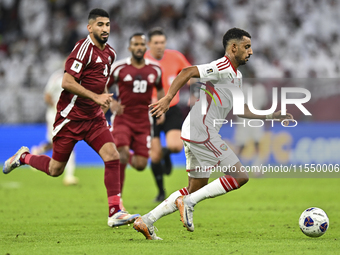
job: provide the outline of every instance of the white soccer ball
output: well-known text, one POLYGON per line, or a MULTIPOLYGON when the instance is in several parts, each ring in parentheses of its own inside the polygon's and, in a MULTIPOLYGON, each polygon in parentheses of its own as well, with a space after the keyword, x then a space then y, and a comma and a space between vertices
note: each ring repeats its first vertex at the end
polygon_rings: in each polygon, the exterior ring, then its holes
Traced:
POLYGON ((306 235, 310 237, 318 237, 324 234, 327 230, 329 226, 329 219, 327 215, 322 209, 316 207, 313 207, 306 209, 301 215, 299 219, 299 225, 302 232, 306 235))

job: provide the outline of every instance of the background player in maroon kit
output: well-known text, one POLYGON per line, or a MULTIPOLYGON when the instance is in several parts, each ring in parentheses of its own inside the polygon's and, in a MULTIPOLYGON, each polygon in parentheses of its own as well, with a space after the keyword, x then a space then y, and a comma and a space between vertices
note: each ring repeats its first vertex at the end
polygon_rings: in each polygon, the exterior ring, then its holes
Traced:
POLYGON ((111 108, 113 113, 112 124, 112 133, 116 145, 120 154, 120 175, 121 191, 123 187, 126 166, 129 161, 131 166, 138 170, 144 170, 147 164, 151 142, 151 126, 153 120, 150 116, 148 106, 151 102, 153 88, 156 87, 158 100, 164 96, 162 83, 162 71, 158 64, 143 58, 146 51, 146 39, 144 33, 136 33, 130 37, 129 44, 129 50, 131 53, 131 57, 118 61, 113 65, 111 70, 112 74, 111 78, 113 83, 117 85, 117 101, 113 101, 111 108), (133 150, 134 154, 130 156, 129 149, 133 150))
POLYGON ((100 155, 104 162, 105 166, 105 175, 104 180, 107 191, 109 211, 108 225, 112 227, 127 224, 133 221, 136 215, 130 215, 122 211, 119 206, 120 198, 119 154, 115 146, 113 139, 106 122, 102 108, 108 108, 112 98, 112 94, 107 93, 107 84, 109 81, 110 68, 116 57, 116 53, 106 42, 109 36, 110 28, 109 16, 107 12, 101 9, 94 9, 89 13, 87 26, 89 34, 86 38, 78 41, 73 50, 66 61, 65 67, 65 71, 62 83, 63 92, 62 92, 57 105, 57 113, 54 125, 53 136, 53 153, 52 158, 44 155, 31 155, 27 147, 23 147, 13 156, 6 161, 3 170, 4 173, 8 173, 20 165, 27 164, 54 177, 58 176, 62 174, 73 148, 78 141, 83 140, 87 143, 100 155))

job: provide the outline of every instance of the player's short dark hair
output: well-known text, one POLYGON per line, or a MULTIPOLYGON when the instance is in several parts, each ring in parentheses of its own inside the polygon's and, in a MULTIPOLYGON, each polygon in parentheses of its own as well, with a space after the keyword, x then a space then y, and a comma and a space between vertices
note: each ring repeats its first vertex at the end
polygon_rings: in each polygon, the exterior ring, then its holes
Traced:
POLYGON ((156 28, 152 28, 148 33, 148 37, 149 41, 151 40, 152 36, 157 35, 164 35, 166 38, 166 35, 161 27, 154 27, 156 28))
POLYGON ((239 40, 243 39, 243 36, 245 36, 249 38, 251 38, 250 34, 244 30, 237 28, 233 28, 231 29, 230 29, 224 34, 223 39, 223 45, 225 50, 227 46, 227 45, 230 40, 235 39, 239 40))
POLYGON ((132 38, 136 36, 145 36, 145 34, 141 32, 136 32, 138 33, 134 33, 134 34, 130 36, 129 41, 130 44, 132 38))
POLYGON ((89 14, 88 16, 88 20, 92 19, 96 19, 98 17, 105 17, 109 18, 109 14, 104 10, 103 9, 95 8, 96 9, 92 9, 89 14))

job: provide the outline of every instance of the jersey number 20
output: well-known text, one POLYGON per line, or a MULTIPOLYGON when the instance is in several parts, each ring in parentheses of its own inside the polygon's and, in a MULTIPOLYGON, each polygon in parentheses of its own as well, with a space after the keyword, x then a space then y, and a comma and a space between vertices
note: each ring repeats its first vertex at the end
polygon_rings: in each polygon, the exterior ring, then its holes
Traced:
POLYGON ((133 83, 133 92, 136 93, 145 93, 147 89, 147 81, 145 80, 135 80, 133 83))

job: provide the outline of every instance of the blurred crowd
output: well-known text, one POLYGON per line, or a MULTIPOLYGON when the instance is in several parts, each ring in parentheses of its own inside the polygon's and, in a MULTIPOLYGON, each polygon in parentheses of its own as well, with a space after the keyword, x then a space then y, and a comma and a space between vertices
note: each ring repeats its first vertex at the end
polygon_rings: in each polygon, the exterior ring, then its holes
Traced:
POLYGON ((308 77, 329 78, 340 78, 340 1, 336 0, 200 0, 193 1, 187 0, 72 0, 0 0, 0 88, 1 92, 0 109, 0 123, 29 122, 39 122, 44 120, 45 108, 42 91, 51 73, 62 66, 64 60, 78 40, 89 34, 86 28, 88 11, 97 7, 109 11, 111 19, 111 32, 109 43, 118 52, 118 60, 128 56, 128 38, 135 32, 147 32, 151 27, 159 26, 164 28, 168 37, 168 47, 182 52, 192 64, 202 64, 220 57, 224 54, 222 43, 223 34, 230 28, 235 27, 243 28, 251 34, 254 55, 243 69, 244 77, 248 74, 260 78, 304 78, 308 77))

